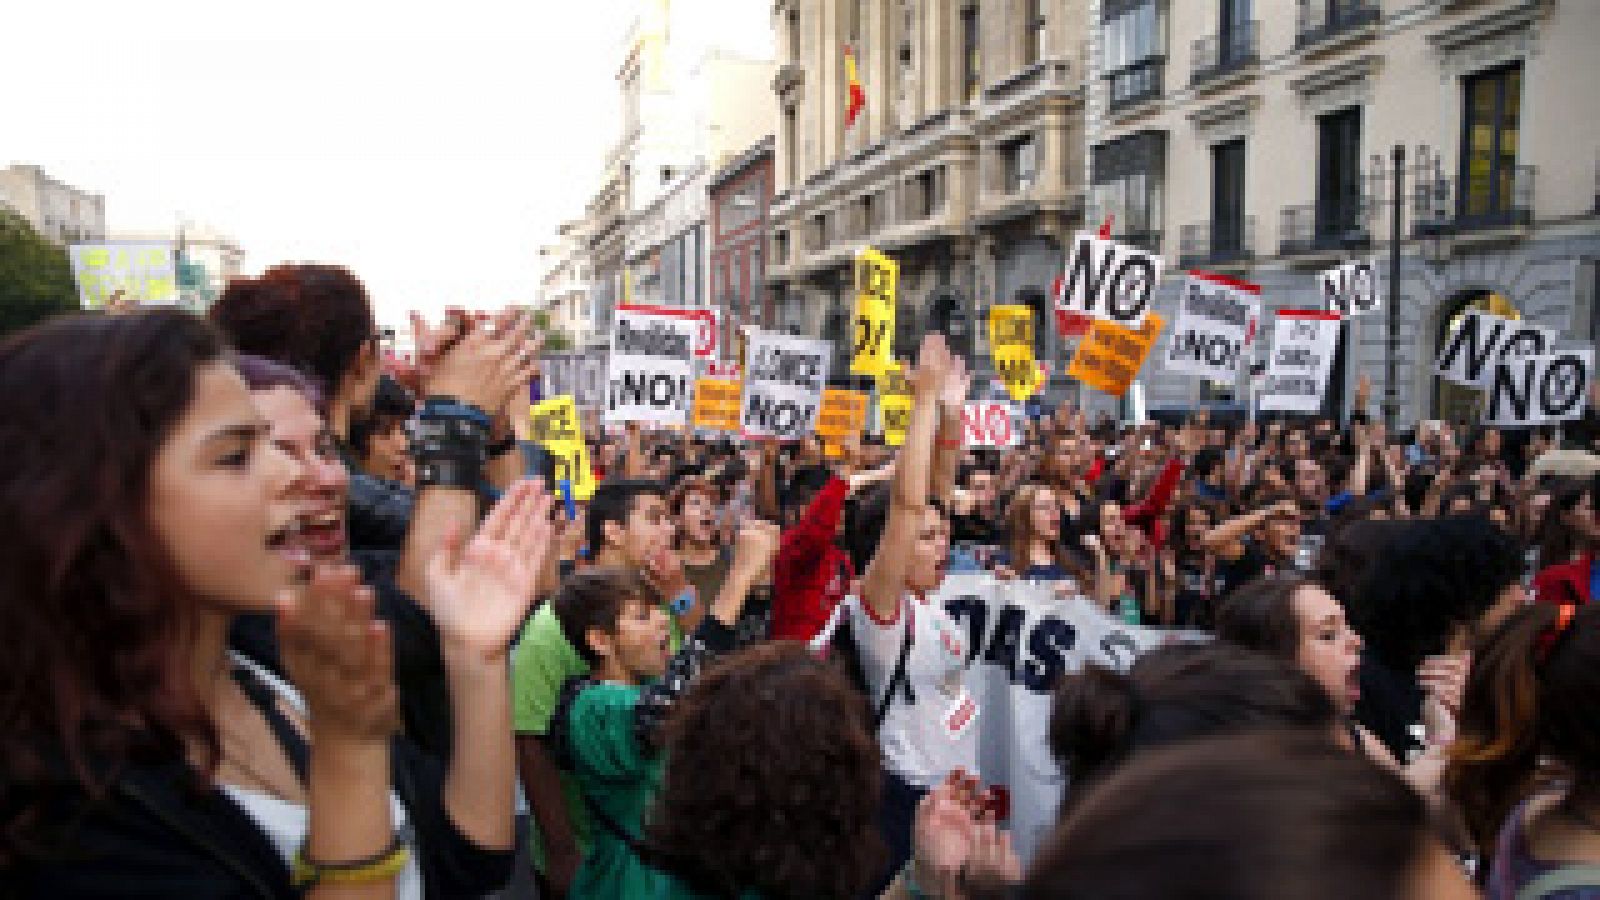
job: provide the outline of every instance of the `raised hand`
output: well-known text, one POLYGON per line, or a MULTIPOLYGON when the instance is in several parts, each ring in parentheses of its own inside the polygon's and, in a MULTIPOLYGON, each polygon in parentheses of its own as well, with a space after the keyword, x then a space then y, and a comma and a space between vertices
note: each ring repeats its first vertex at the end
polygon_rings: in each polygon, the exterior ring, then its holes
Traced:
POLYGON ((959 896, 961 874, 972 855, 978 828, 970 798, 973 790, 962 773, 952 772, 945 781, 929 792, 918 805, 913 825, 915 875, 919 886, 934 892, 934 896, 959 896))
POLYGON ((940 402, 942 407, 948 410, 960 411, 966 402, 971 384, 971 376, 962 357, 953 355, 940 392, 940 402))
POLYGON ((942 392, 949 372, 953 364, 951 355, 941 335, 936 332, 930 332, 924 335, 920 345, 915 367, 907 376, 914 393, 937 396, 942 392))
POLYGON ((400 726, 398 694, 394 684, 392 639, 387 623, 373 618, 374 597, 352 565, 317 569, 308 584, 284 593, 277 601, 277 635, 281 657, 289 678, 305 699, 311 733, 315 742, 386 743, 400 726))
POLYGON ((552 497, 538 480, 514 484, 491 510, 469 541, 455 535, 425 568, 426 605, 437 626, 445 653, 459 652, 476 661, 493 662, 504 658, 512 639, 531 606, 544 555, 551 549, 553 525, 550 517, 552 497))

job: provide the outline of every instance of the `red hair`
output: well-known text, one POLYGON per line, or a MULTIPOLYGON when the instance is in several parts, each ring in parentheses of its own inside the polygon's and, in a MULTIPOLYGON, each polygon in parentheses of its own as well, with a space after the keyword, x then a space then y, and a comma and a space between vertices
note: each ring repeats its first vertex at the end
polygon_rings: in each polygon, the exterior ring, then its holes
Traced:
POLYGON ((219 326, 237 351, 290 365, 313 377, 326 396, 334 396, 340 381, 356 362, 362 347, 376 336, 376 323, 367 293, 359 280, 344 267, 318 264, 285 264, 272 267, 256 279, 242 278, 231 281, 209 313, 212 322, 219 326))

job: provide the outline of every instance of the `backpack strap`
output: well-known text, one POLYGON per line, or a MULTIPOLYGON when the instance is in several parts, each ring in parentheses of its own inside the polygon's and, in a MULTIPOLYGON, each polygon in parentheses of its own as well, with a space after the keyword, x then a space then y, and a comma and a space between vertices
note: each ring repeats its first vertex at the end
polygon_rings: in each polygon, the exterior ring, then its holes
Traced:
POLYGON ((1582 864, 1560 867, 1546 872, 1521 888, 1515 895, 1516 900, 1537 900, 1551 894, 1581 888, 1591 888, 1600 887, 1600 865, 1590 864, 1582 864))
POLYGON ((880 731, 896 693, 903 686, 909 703, 914 703, 915 699, 908 680, 908 661, 914 638, 915 625, 914 614, 914 604, 908 600, 902 599, 906 615, 905 628, 896 662, 886 685, 883 696, 875 708, 871 726, 875 733, 880 731))

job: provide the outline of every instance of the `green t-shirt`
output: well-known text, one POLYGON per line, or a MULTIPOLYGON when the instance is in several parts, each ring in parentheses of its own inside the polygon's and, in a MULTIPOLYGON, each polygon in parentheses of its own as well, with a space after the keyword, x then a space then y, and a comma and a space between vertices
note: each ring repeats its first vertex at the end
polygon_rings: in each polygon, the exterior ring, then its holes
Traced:
MULTIPOLYGON (((641 746, 636 733, 635 712, 640 693, 639 686, 600 682, 584 688, 572 702, 569 718, 569 736, 574 758, 574 774, 589 802, 597 806, 610 820, 637 840, 646 812, 658 789, 663 760, 649 748, 641 746)), ((594 827, 590 845, 568 895, 572 898, 664 897, 668 882, 663 874, 646 866, 623 838, 605 826, 594 827)))

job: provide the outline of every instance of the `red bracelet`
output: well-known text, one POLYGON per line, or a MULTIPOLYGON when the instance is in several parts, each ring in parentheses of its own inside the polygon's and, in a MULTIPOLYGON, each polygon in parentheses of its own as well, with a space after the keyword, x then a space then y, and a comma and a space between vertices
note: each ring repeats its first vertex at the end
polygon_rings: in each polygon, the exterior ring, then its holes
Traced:
POLYGON ((962 446, 964 442, 958 439, 941 439, 937 441, 938 446, 953 447, 958 447, 962 446))

